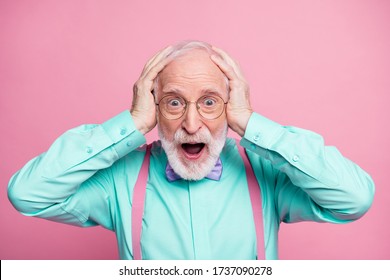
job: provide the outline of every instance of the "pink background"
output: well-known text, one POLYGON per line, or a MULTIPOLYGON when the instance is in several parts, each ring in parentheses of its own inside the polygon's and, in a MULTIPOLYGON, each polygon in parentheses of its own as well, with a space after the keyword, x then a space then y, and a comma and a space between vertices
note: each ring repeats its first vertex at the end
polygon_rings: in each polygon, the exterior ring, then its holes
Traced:
MULTIPOLYGON (((129 107, 131 103, 131 89, 147 59, 164 46, 185 39, 202 39, 224 49, 239 61, 251 86, 252 104, 256 111, 284 125, 292 125, 313 130, 323 135, 327 144, 337 146, 344 155, 356 162, 371 174, 376 184, 376 196, 371 210, 359 221, 346 225, 303 223, 290 225, 282 224, 280 234, 280 259, 390 259, 390 224, 387 218, 390 212, 389 167, 390 157, 389 108, 390 102, 390 2, 385 0, 281 1, 212 1, 208 0, 194 1, 166 0, 162 1, 29 1, 1 0, 0 5, 0 155, 0 259, 116 259, 118 256, 114 234, 99 227, 84 229, 22 216, 8 202, 6 190, 10 177, 30 159, 46 150, 55 139, 66 130, 84 123, 100 123, 129 107)), ((155 129, 148 137, 149 142, 157 137, 155 129)))

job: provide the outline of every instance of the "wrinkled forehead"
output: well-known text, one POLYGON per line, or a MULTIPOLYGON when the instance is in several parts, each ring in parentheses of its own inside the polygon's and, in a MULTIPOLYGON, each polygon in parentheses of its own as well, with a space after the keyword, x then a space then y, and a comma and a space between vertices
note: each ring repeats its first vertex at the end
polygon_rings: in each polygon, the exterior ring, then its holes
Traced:
POLYGON ((194 49, 175 57, 173 61, 168 64, 159 74, 158 83, 159 91, 164 92, 167 87, 181 86, 208 86, 217 88, 220 92, 227 92, 227 78, 217 65, 210 59, 210 55, 207 51, 199 49, 194 49))

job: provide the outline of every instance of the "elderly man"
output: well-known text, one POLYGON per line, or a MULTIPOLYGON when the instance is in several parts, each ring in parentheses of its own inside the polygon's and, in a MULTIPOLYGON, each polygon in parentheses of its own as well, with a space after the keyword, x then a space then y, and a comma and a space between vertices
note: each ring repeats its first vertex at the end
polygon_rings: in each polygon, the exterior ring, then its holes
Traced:
POLYGON ((248 85, 236 62, 223 51, 202 42, 192 41, 165 48, 147 62, 139 79, 135 84, 132 108, 99 125, 86 125, 70 130, 56 140, 48 151, 32 160, 12 177, 9 186, 9 197, 15 208, 24 214, 79 226, 100 225, 116 232, 120 257, 124 259, 277 259, 279 222, 317 221, 322 222, 345 223, 359 219, 370 207, 374 193, 374 185, 369 175, 339 153, 336 148, 324 146, 321 136, 309 131, 280 125, 254 112, 250 105, 248 85), (160 140, 146 147, 144 135, 153 129, 157 124, 160 140), (228 127, 241 137, 240 142, 227 138, 228 127))

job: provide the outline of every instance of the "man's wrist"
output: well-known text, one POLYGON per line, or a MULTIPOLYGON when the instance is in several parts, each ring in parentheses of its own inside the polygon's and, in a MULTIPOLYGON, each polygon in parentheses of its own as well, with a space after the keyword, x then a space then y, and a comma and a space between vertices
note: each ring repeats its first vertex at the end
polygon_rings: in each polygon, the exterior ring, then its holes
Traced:
POLYGON ((148 133, 151 129, 147 126, 144 120, 138 116, 137 112, 131 111, 130 112, 131 116, 136 129, 144 135, 148 133))
POLYGON ((248 112, 241 114, 235 123, 235 124, 230 126, 233 131, 234 131, 242 137, 244 137, 247 125, 253 112, 254 111, 248 111, 248 112))

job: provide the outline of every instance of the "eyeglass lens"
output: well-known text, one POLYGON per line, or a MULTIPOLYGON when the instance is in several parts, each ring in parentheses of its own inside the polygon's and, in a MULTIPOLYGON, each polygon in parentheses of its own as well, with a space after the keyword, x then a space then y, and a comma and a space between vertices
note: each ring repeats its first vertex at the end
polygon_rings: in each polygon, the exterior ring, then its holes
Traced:
POLYGON ((183 116, 186 110, 190 103, 196 103, 196 107, 198 111, 201 116, 207 119, 215 119, 219 117, 223 112, 225 103, 221 97, 214 95, 205 95, 201 97, 195 102, 186 101, 185 99, 179 96, 171 95, 165 95, 160 101, 158 105, 161 112, 164 117, 168 119, 177 119, 183 116))

